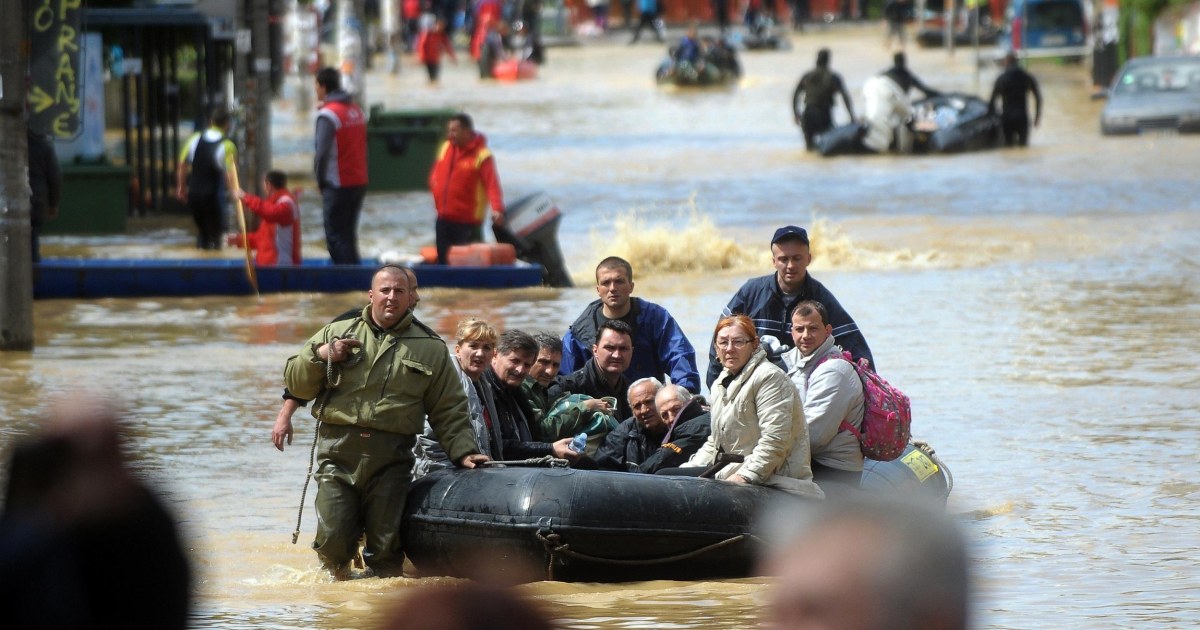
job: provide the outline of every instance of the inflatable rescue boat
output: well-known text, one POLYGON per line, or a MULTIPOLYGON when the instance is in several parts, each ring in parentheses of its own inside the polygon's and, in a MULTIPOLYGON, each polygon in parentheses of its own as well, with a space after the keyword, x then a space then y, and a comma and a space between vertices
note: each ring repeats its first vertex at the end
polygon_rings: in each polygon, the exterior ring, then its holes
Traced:
MULTIPOLYGON (((437 471, 414 482, 407 499, 402 534, 405 552, 421 575, 443 575, 520 582, 547 580, 613 582, 671 579, 701 580, 753 576, 764 541, 756 535, 755 519, 764 507, 777 501, 808 502, 814 501, 765 487, 707 479, 550 467, 491 467, 476 470, 452 469, 437 471)), ((868 491, 944 503, 953 485, 950 473, 926 444, 911 444, 899 458, 888 462, 867 461, 861 485, 868 491)))

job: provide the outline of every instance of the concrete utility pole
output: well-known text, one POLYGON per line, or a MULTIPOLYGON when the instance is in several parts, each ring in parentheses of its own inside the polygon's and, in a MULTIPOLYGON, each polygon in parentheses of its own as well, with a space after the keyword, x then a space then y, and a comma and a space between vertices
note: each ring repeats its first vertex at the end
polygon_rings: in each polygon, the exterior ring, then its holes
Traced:
POLYGON ((272 165, 272 152, 270 139, 271 119, 270 109, 272 94, 270 73, 271 67, 271 57, 269 27, 269 0, 248 0, 246 4, 246 22, 249 26, 251 41, 250 49, 246 54, 250 61, 244 65, 243 81, 240 98, 245 126, 245 145, 242 151, 240 174, 241 187, 250 191, 263 192, 259 187, 263 178, 272 165))
POLYGON ((0 26, 0 350, 33 350, 32 273, 30 202, 26 126, 24 115, 26 99, 25 79, 28 67, 29 36, 22 0, 0 0, 0 9, 5 17, 0 26))

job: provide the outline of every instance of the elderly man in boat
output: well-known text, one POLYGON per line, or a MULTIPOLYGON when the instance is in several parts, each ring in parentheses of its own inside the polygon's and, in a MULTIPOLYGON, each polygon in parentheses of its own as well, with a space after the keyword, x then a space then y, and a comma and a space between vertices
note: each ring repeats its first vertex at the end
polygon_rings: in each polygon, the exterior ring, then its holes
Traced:
POLYGON ((703 445, 709 434, 709 416, 690 392, 681 386, 672 384, 664 385, 654 378, 645 378, 630 385, 628 399, 634 414, 607 435, 595 458, 597 468, 631 472, 654 473, 661 469, 680 466, 703 445))
POLYGON ((860 429, 864 415, 864 395, 862 382, 854 366, 844 359, 842 348, 835 343, 827 311, 819 302, 809 300, 798 304, 792 314, 792 337, 796 346, 782 356, 788 368, 788 376, 796 387, 803 405, 804 416, 807 421, 812 460, 811 465, 814 480, 828 493, 833 489, 856 488, 860 486, 864 458, 858 438, 846 426, 860 429))
POLYGON ((442 446, 455 464, 469 469, 489 459, 479 451, 470 422, 467 398, 453 368, 445 343, 435 333, 416 323, 410 310, 414 301, 410 277, 404 269, 385 264, 372 278, 368 304, 356 317, 327 324, 288 360, 284 373, 287 389, 299 398, 316 400, 313 416, 317 418, 316 467, 318 525, 313 547, 323 565, 337 580, 350 578, 350 562, 357 554, 359 537, 366 534, 362 557, 373 575, 402 576, 404 556, 399 531, 413 466, 413 447, 427 417, 442 446))
POLYGON ((563 352, 563 344, 561 338, 546 332, 538 332, 533 335, 538 345, 538 353, 530 372, 523 384, 522 388, 536 415, 542 418, 549 410, 550 404, 555 401, 548 399, 549 389, 554 382, 560 372, 563 352))
POLYGON ((667 474, 691 474, 699 476, 719 461, 719 455, 727 454, 740 458, 714 472, 715 478, 743 484, 765 485, 803 496, 821 498, 825 493, 813 482, 810 464, 809 438, 798 393, 783 371, 770 362, 756 335, 753 322, 744 315, 721 318, 714 331, 714 342, 722 369, 712 389, 711 433, 703 447, 680 468, 662 471, 667 474))
POLYGON ((495 402, 497 417, 492 419, 493 426, 498 425, 501 436, 503 458, 508 460, 537 458, 547 456, 575 461, 579 455, 570 448, 571 437, 559 439, 541 435, 537 422, 538 418, 531 402, 523 390, 523 384, 538 355, 538 344, 532 336, 520 330, 509 330, 500 335, 498 345, 490 366, 483 375, 483 382, 495 402))

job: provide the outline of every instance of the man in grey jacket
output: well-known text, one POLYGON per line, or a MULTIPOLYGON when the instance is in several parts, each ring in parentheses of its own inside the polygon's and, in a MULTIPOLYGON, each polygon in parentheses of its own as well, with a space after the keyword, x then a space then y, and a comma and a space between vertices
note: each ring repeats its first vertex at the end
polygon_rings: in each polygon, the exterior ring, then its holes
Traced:
POLYGON ((842 347, 836 346, 826 308, 819 302, 807 299, 796 306, 791 317, 791 335, 796 347, 782 355, 789 377, 798 390, 809 432, 813 478, 828 494, 831 484, 853 487, 859 487, 863 465, 863 456, 858 438, 844 427, 860 428, 864 413, 864 396, 862 383, 854 366, 844 359, 842 347))

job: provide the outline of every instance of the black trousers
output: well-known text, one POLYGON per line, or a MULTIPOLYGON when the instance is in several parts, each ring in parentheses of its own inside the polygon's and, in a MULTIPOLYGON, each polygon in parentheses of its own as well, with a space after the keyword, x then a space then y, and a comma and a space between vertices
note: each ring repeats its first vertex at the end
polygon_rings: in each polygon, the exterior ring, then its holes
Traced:
POLYGON ((801 127, 805 140, 807 150, 812 151, 816 150, 815 137, 832 129, 832 115, 830 110, 822 107, 808 106, 803 111, 801 115, 801 127))
POLYGON ((437 219, 435 226, 435 234, 438 259, 438 264, 448 264, 448 251, 453 246, 482 242, 482 226, 480 225, 458 223, 437 219))
POLYGON ((361 263, 357 243, 357 227, 366 190, 365 186, 339 188, 328 187, 322 190, 323 208, 323 219, 327 248, 334 264, 356 265, 361 263))
POLYGON ((188 193, 188 205, 198 230, 197 247, 201 249, 220 249, 222 245, 223 219, 223 209, 219 193, 207 194, 188 193))
POLYGON ((1002 128, 1006 146, 1027 146, 1029 134, 1029 122, 1027 113, 1023 111, 1005 112, 1002 115, 1002 128))

